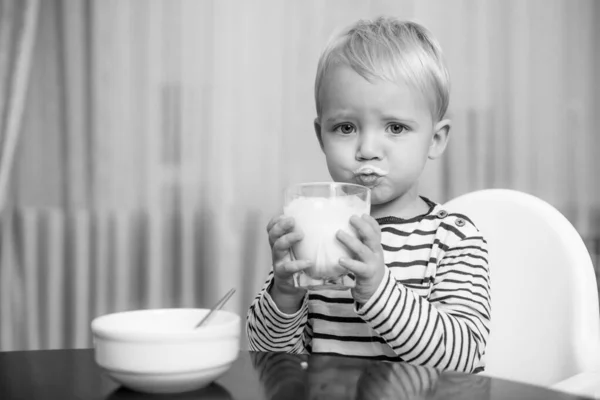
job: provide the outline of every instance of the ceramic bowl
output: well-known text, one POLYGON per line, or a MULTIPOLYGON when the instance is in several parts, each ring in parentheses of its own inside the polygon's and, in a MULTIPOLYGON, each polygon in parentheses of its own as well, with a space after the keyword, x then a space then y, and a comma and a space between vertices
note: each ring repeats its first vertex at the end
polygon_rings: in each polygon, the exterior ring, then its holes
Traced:
POLYGON ((93 320, 91 326, 93 337, 95 361, 106 373, 116 381, 129 389, 145 393, 179 393, 200 389, 217 379, 228 370, 239 354, 241 317, 232 312, 221 310, 217 311, 199 328, 195 330, 195 324, 210 310, 206 309, 182 309, 157 309, 129 311, 103 315, 93 320))

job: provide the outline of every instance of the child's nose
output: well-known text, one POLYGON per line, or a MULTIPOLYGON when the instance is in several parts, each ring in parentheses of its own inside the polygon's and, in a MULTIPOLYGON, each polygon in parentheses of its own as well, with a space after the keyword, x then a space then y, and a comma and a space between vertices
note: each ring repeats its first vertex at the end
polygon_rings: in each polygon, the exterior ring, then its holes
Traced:
POLYGON ((357 160, 364 160, 381 159, 381 147, 379 143, 378 139, 376 135, 372 133, 367 133, 360 135, 356 156, 357 160))

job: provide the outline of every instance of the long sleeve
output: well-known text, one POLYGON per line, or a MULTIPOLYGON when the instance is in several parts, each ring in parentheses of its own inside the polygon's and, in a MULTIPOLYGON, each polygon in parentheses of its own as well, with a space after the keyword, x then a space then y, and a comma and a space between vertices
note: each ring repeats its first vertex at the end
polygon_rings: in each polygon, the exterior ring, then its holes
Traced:
POLYGON ((279 310, 268 291, 273 281, 273 273, 270 272, 267 280, 262 289, 255 298, 248 311, 246 329, 249 341, 250 350, 255 351, 285 352, 294 353, 303 353, 310 340, 310 331, 307 326, 308 310, 306 295, 300 308, 295 314, 286 314, 279 310))
POLYGON ((490 286, 487 248, 487 244, 481 236, 463 237, 457 244, 446 250, 443 258, 439 262, 430 293, 427 298, 418 295, 397 281, 387 266, 382 283, 371 299, 356 311, 391 347, 397 355, 405 361, 447 370, 453 370, 467 372, 478 372, 481 368, 489 331, 490 315, 490 286))

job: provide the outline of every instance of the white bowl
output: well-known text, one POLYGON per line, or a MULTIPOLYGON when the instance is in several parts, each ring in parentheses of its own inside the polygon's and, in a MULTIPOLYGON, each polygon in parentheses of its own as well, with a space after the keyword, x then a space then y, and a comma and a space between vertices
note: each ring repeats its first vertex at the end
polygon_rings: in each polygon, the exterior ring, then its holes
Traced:
POLYGON ((199 389, 209 384, 221 376, 238 357, 240 344, 240 318, 237 314, 222 310, 216 311, 205 324, 194 330, 195 324, 210 310, 206 309, 182 309, 159 309, 128 311, 101 316, 93 320, 91 325, 96 362, 112 378, 127 388, 144 393, 178 393, 199 389))

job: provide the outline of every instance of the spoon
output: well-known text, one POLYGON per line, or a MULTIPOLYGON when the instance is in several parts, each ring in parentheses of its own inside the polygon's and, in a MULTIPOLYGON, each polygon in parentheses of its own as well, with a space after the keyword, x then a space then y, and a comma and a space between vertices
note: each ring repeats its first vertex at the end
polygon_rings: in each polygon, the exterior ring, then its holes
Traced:
POLYGON ((206 322, 208 318, 212 315, 214 311, 220 310, 227 302, 231 296, 235 293, 235 289, 233 288, 223 296, 212 308, 197 324, 194 329, 196 329, 201 326, 204 322, 206 322))

